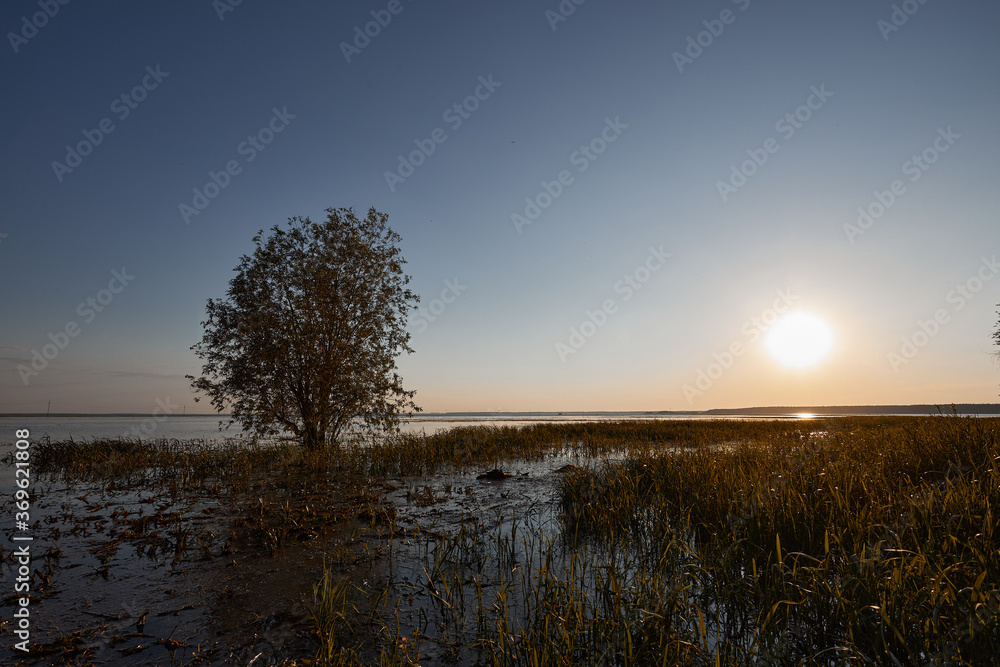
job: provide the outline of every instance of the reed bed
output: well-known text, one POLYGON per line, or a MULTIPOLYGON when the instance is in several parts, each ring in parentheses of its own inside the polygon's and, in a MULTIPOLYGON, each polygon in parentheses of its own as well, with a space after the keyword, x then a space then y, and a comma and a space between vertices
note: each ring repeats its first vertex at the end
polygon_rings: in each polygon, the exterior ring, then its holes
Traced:
MULTIPOLYGON (((457 531, 426 548, 422 581, 389 582, 371 619, 378 629, 378 664, 561 665, 856 665, 999 664, 1000 648, 1000 548, 994 511, 1000 492, 1000 420, 956 417, 864 418, 774 422, 665 424, 632 441, 624 424, 562 434, 561 447, 572 441, 598 455, 625 449, 626 457, 572 470, 560 485, 558 526, 517 516, 505 523, 463 522, 457 531)), ((356 647, 374 664, 374 648, 356 647)))
POLYGON ((313 622, 318 651, 309 661, 318 664, 610 665, 997 664, 1000 659, 1000 542, 995 511, 1000 493, 1000 420, 943 416, 733 421, 637 421, 458 428, 432 435, 401 435, 375 440, 350 440, 309 452, 292 443, 143 443, 129 440, 39 444, 34 465, 53 477, 116 484, 162 484, 187 488, 211 485, 250 490, 267 478, 282 500, 247 504, 241 518, 267 532, 268 553, 295 545, 288 535, 310 534, 313 523, 334 515, 316 510, 317 478, 331 490, 353 479, 356 504, 367 504, 372 527, 388 544, 389 569, 380 583, 361 591, 328 568, 314 591, 313 622), (474 516, 433 531, 397 526, 397 513, 370 490, 387 478, 454 473, 547 458, 555 453, 582 456, 554 485, 557 500, 534 515, 474 516), (417 542, 420 548, 391 550, 402 535, 417 542), (294 485, 307 472, 309 488, 294 485), (311 497, 303 510, 293 499, 311 497))
MULTIPOLYGON (((605 643, 618 662, 656 638, 650 660, 664 637, 674 636, 692 651, 684 659, 695 664, 996 664, 1000 645, 1000 551, 994 510, 1000 497, 1000 431, 997 420, 954 417, 933 418, 881 418, 811 422, 813 431, 759 434, 735 446, 700 448, 661 456, 652 452, 568 476, 560 492, 567 540, 576 545, 589 542, 634 553, 631 598, 657 600, 656 614, 642 626, 646 644, 610 635, 605 643), (670 582, 687 582, 684 596, 656 585, 662 575, 670 582)), ((620 617, 622 610, 596 603, 594 616, 620 617)))
POLYGON ((546 423, 521 427, 503 426, 480 426, 460 427, 431 435, 401 434, 376 438, 350 438, 309 451, 293 441, 264 441, 231 437, 221 441, 129 438, 55 441, 44 439, 35 444, 32 457, 36 471, 72 482, 119 481, 126 484, 172 481, 183 484, 212 479, 235 481, 278 471, 302 471, 353 474, 375 477, 425 474, 514 460, 537 460, 559 448, 595 457, 667 446, 690 447, 744 439, 753 434, 800 432, 801 424, 794 422, 750 421, 671 422, 650 420, 570 424, 546 423))

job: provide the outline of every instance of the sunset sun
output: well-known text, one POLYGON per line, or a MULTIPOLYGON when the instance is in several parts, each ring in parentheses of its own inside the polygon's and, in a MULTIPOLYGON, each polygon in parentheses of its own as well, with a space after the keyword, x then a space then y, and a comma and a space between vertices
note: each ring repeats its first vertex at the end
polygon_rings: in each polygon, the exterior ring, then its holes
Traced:
POLYGON ((799 368, 803 368, 814 365, 826 357, 832 347, 833 335, 827 324, 816 316, 802 312, 795 312, 789 314, 776 322, 767 334, 766 345, 773 357, 783 365, 799 368))

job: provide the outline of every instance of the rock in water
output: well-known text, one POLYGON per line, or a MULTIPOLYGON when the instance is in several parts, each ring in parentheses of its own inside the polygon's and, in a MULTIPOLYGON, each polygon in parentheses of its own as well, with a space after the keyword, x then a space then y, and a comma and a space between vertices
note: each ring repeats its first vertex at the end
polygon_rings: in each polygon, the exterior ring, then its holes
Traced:
POLYGON ((498 468, 496 468, 487 472, 477 476, 477 480, 492 480, 497 481, 506 479, 513 476, 513 475, 507 473, 498 468))

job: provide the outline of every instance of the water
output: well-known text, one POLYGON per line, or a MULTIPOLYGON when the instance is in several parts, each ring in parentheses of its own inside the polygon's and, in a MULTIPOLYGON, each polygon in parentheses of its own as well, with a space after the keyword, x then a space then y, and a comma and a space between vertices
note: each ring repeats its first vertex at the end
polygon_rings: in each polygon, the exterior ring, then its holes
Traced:
MULTIPOLYGON (((48 641, 72 633, 98 664, 165 664, 174 657, 162 640, 180 641, 184 654, 209 646, 249 652, 237 661, 246 665, 261 646, 282 646, 304 626, 286 610, 302 611, 320 566, 348 534, 288 548, 272 559, 253 551, 221 553, 236 508, 231 497, 204 492, 171 496, 163 489, 113 487, 104 483, 67 485, 57 479, 36 479, 31 510, 35 577, 32 591, 48 596, 34 608, 33 640, 48 641), (234 622, 221 640, 210 621, 220 618, 245 618, 231 611, 236 607, 262 614, 253 628, 234 622), (262 590, 265 581, 284 596, 277 606, 260 601, 278 596, 269 589, 258 597, 224 597, 223 591, 262 590), (183 516, 189 550, 177 560, 183 516), (149 528, 135 529, 136 521, 155 521, 149 528), (129 657, 120 651, 149 647, 129 657), (199 558, 203 547, 211 557, 199 558), (112 638, 126 636, 124 645, 112 638), (57 550, 60 558, 45 558, 57 550)), ((395 505, 396 527, 391 535, 371 534, 357 540, 357 554, 388 550, 388 559, 358 560, 356 584, 372 592, 391 586, 386 598, 406 632, 438 614, 438 599, 427 591, 452 586, 451 602, 475 599, 476 588, 467 581, 462 559, 479 559, 477 584, 491 599, 503 591, 515 622, 523 619, 536 565, 552 553, 552 572, 568 581, 566 552, 550 548, 560 531, 558 497, 562 466, 597 464, 596 459, 553 451, 542 460, 502 462, 512 478, 497 482, 476 479, 485 466, 384 480, 385 499, 395 505), (465 527, 474 545, 454 551, 441 538, 458 533, 465 527)), ((131 436, 208 440, 241 434, 236 426, 220 433, 218 415, 153 418, 139 415, 76 415, 51 417, 0 416, 0 445, 14 441, 17 429, 30 429, 33 443, 42 438, 83 440, 131 436)), ((425 414, 404 424, 405 431, 428 433, 464 425, 516 426, 548 422, 582 422, 627 419, 774 419, 747 415, 659 415, 648 413, 486 413, 478 414, 425 414)), ((628 573, 627 551, 585 553, 588 563, 628 573)), ((12 519, 13 468, 0 466, 0 487, 5 495, 0 512, 12 519)), ((449 645, 428 641, 420 650, 442 658, 449 645)), ((0 579, 13 581, 15 561, 0 563, 0 579)), ((421 631, 430 636, 443 626, 436 621, 421 631)), ((9 551, 16 546, 9 538, 2 544, 9 551)), ((458 633, 473 632, 464 623, 458 633)), ((579 585, 594 586, 592 577, 579 585)), ((463 664, 476 658, 469 652, 463 664)))
POLYGON ((54 441, 71 439, 76 440, 128 437, 183 439, 218 439, 241 436, 241 429, 235 424, 225 431, 219 431, 219 422, 225 418, 216 415, 180 416, 110 415, 75 415, 50 417, 28 416, 0 416, 0 443, 15 440, 15 432, 20 429, 29 429, 32 441, 36 441, 47 436, 54 441))
MULTIPOLYGON (((219 423, 228 419, 217 415, 172 416, 118 415, 16 416, 0 415, 0 443, 12 442, 16 439, 15 432, 20 429, 29 429, 31 440, 36 441, 46 436, 54 440, 90 440, 96 438, 138 437, 144 439, 164 438, 173 439, 204 439, 208 440, 246 436, 237 423, 220 432, 219 423)), ((532 413, 426 414, 404 421, 402 431, 429 434, 456 427, 475 425, 520 426, 537 423, 606 421, 624 419, 719 419, 720 417, 694 414, 661 415, 638 412, 623 413, 532 413)), ((728 419, 759 419, 759 416, 735 416, 722 417, 728 419)))

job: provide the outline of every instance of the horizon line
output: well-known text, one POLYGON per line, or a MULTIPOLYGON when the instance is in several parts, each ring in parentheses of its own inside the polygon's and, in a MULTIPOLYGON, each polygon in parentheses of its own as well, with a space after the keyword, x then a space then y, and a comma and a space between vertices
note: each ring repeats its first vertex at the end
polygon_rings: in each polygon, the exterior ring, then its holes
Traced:
MULTIPOLYGON (((942 403, 888 404, 821 405, 784 406, 762 406, 731 408, 713 408, 702 410, 572 410, 504 411, 485 410, 479 411, 441 411, 414 413, 404 416, 409 419, 418 419, 422 416, 487 416, 491 415, 534 416, 615 415, 688 415, 758 413, 762 411, 770 411, 781 414, 807 413, 813 411, 849 410, 926 409, 946 409, 953 406, 957 409, 966 407, 991 408, 1000 413, 1000 403, 963 403, 947 402, 942 403)), ((97 417, 149 417, 149 413, 123 412, 64 412, 47 414, 43 413, 11 412, 0 413, 0 417, 11 418, 17 417, 32 418, 97 417)), ((159 414, 157 418, 214 417, 225 418, 232 417, 231 413, 193 413, 191 414, 159 414)))

